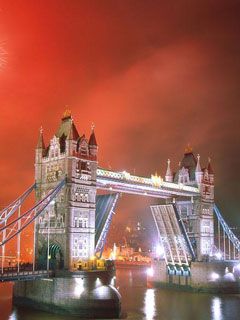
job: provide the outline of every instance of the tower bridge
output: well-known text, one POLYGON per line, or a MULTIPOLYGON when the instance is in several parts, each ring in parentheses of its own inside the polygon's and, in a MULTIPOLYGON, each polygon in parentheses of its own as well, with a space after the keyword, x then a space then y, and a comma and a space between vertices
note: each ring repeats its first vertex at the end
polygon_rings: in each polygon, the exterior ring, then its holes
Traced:
MULTIPOLYGON (((214 174, 210 159, 206 167, 202 168, 200 162, 200 156, 195 156, 190 148, 186 149, 182 160, 175 173, 172 169, 170 160, 168 160, 165 178, 155 175, 147 177, 136 176, 126 171, 119 172, 105 169, 99 166, 97 159, 98 147, 93 127, 89 139, 84 135, 80 136, 69 111, 63 115, 60 125, 49 144, 45 144, 41 128, 35 154, 35 183, 31 186, 19 197, 8 206, 0 212, 0 243, 2 260, 0 280, 12 280, 12 272, 8 278, 5 266, 6 244, 16 238, 17 246, 16 254, 18 262, 15 279, 24 278, 19 264, 22 244, 21 235, 24 229, 34 223, 34 247, 32 277, 46 275, 46 271, 61 269, 71 272, 76 272, 80 266, 86 265, 95 257, 101 257, 114 210, 119 199, 119 193, 135 194, 141 196, 153 197, 164 200, 165 204, 150 207, 155 222, 159 243, 163 249, 163 258, 170 274, 184 274, 185 270, 189 274, 192 262, 220 259, 224 261, 229 260, 237 261, 239 257, 240 243, 229 227, 215 204, 214 197, 214 174), (34 206, 22 213, 21 206, 32 193, 35 193, 36 202, 34 206), (103 190, 107 193, 99 196, 96 190, 103 190)), ((26 279, 31 279, 31 273, 27 273, 26 279)))

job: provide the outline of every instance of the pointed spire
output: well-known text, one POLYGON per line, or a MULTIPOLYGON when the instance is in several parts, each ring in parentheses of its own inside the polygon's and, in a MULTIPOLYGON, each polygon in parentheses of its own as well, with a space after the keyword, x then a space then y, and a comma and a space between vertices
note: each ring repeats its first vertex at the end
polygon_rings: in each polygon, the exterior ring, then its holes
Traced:
POLYGON ((167 161, 167 168, 165 176, 165 180, 168 182, 172 182, 173 180, 173 175, 170 164, 171 163, 169 158, 167 161))
POLYGON ((208 161, 208 165, 207 170, 208 168, 208 174, 214 174, 214 172, 211 165, 211 159, 209 156, 208 161))
POLYGON ((202 172, 200 164, 200 156, 198 153, 197 158, 197 163, 196 167, 195 172, 202 172))
POLYGON ((172 176, 172 172, 170 164, 171 162, 169 158, 167 161, 167 167, 166 176, 169 175, 167 176, 172 176))
POLYGON ((69 140, 73 140, 74 139, 73 134, 73 120, 71 117, 71 123, 69 132, 67 138, 69 140))
POLYGON ((36 148, 39 149, 45 149, 45 145, 43 137, 43 130, 42 125, 40 128, 38 141, 37 146, 36 148))
POLYGON ((93 123, 92 122, 91 130, 92 130, 89 140, 89 145, 92 146, 97 146, 97 143, 95 135, 94 130, 95 127, 93 123))

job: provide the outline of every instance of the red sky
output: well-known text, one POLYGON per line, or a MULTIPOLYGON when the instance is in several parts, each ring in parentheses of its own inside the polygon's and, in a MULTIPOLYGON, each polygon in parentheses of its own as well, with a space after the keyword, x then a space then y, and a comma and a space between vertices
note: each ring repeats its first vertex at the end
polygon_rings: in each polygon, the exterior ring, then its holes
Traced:
MULTIPOLYGON (((190 143, 196 153, 200 153, 203 166, 211 156, 216 176, 216 200, 230 224, 240 224, 239 211, 239 152, 240 40, 240 3, 236 1, 117 1, 82 1, 78 0, 22 1, 2 0, 0 6, 0 42, 7 52, 7 64, 0 69, 0 178, 1 183, 0 202, 1 206, 13 199, 30 185, 34 179, 33 172, 34 150, 37 140, 39 127, 43 124, 46 140, 50 139, 55 131, 66 105, 70 108, 80 132, 89 134, 91 123, 95 123, 100 152, 98 164, 120 170, 135 171, 140 175, 149 175, 156 171, 164 176, 167 158, 171 159, 175 168, 181 158, 186 145, 190 143)), ((129 197, 124 197, 118 212, 124 217, 131 214, 150 215, 147 201, 129 197)))

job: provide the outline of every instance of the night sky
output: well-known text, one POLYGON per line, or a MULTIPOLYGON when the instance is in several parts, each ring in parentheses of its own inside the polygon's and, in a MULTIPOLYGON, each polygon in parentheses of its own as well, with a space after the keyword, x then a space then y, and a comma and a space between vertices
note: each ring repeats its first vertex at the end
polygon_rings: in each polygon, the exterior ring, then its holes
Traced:
MULTIPOLYGON (((140 1, 103 1, 58 0, 52 1, 3 1, 0 5, 0 44, 7 53, 5 65, 0 65, 0 186, 0 206, 5 205, 28 187, 34 181, 34 150, 37 141, 39 128, 43 125, 46 142, 52 137, 68 104, 80 133, 86 133, 89 137, 91 122, 95 123, 95 130, 99 148, 99 165, 118 170, 126 170, 141 175, 149 176, 156 171, 163 176, 165 172, 167 159, 171 158, 172 166, 176 168, 183 155, 186 145, 190 143, 195 153, 200 153, 202 166, 206 165, 208 156, 212 157, 212 165, 216 175, 216 201, 229 223, 240 225, 239 195, 240 167, 239 159, 240 121, 239 111, 240 91, 240 1, 140 1)), ((151 219, 149 207, 150 199, 124 196, 117 211, 120 219, 135 216, 151 219)))

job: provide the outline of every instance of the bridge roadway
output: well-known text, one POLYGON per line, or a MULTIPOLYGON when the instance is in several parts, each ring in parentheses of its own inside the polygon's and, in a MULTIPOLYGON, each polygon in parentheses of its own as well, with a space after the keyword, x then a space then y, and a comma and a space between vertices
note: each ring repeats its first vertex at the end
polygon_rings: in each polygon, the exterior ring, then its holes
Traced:
POLYGON ((129 173, 125 171, 121 172, 117 172, 99 168, 97 170, 97 187, 98 189, 139 195, 152 197, 159 198, 170 198, 176 196, 183 196, 190 197, 199 196, 201 191, 196 187, 188 186, 181 184, 166 182, 159 176, 153 175, 149 178, 136 176, 129 173))

